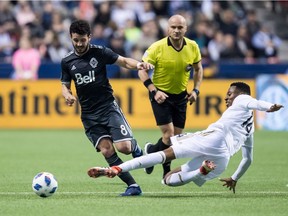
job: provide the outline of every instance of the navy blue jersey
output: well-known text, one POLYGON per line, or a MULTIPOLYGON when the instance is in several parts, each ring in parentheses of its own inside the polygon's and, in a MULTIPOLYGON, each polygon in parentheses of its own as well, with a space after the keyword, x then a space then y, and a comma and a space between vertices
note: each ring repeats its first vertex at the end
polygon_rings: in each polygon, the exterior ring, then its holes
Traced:
POLYGON ((106 65, 115 63, 119 56, 118 54, 114 52, 110 49, 106 47, 94 45, 90 44, 88 52, 81 56, 76 55, 74 51, 70 52, 62 59, 61 64, 62 71, 61 76, 61 82, 65 84, 66 83, 70 83, 72 79, 75 84, 77 95, 81 106, 82 114, 101 114, 102 111, 114 101, 113 90, 110 84, 107 76, 106 65))

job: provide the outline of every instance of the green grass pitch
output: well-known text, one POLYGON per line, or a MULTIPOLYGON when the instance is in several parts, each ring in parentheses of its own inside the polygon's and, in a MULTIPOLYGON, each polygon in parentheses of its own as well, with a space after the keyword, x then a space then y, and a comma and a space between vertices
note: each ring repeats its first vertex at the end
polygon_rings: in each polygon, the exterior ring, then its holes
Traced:
MULTIPOLYGON (((119 197, 118 195, 124 191, 126 186, 118 178, 110 179, 106 178, 92 179, 87 176, 86 171, 90 166, 107 166, 103 156, 95 151, 82 130, 0 130, 0 216, 6 216, 25 215, 30 216, 39 215, 50 216, 99 215, 104 216, 108 215, 125 216, 132 215, 147 216, 151 215, 164 216, 193 215, 197 216, 208 215, 218 216, 227 215, 238 216, 269 215, 273 216, 280 215, 288 215, 288 132, 255 131, 254 161, 251 167, 238 183, 235 194, 223 187, 221 182, 217 179, 207 182, 203 187, 199 188, 192 183, 181 187, 166 187, 161 184, 162 167, 158 165, 152 174, 147 176, 141 168, 131 172, 143 191, 143 195, 139 197, 119 197), (41 198, 34 194, 31 187, 33 176, 41 171, 47 171, 52 173, 56 176, 59 186, 58 191, 51 198, 41 198)), ((160 136, 159 130, 134 130, 134 135, 142 146, 148 141, 155 142, 160 136)), ((241 151, 232 158, 228 168, 221 177, 229 177, 235 170, 241 159, 241 151)), ((174 168, 187 160, 179 160, 172 163, 174 168)), ((124 161, 132 157, 119 154, 124 161)))

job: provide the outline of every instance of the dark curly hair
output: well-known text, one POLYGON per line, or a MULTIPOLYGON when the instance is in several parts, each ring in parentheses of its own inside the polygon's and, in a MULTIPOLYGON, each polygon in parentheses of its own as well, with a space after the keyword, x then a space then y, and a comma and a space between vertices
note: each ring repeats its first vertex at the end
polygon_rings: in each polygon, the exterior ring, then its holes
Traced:
POLYGON ((243 82, 235 82, 231 84, 230 87, 233 86, 234 86, 241 92, 248 95, 251 95, 250 86, 247 84, 243 82))
POLYGON ((72 33, 76 33, 80 35, 88 35, 88 37, 91 33, 91 29, 89 23, 85 20, 77 20, 73 22, 72 23, 70 26, 70 35, 72 35, 72 33))

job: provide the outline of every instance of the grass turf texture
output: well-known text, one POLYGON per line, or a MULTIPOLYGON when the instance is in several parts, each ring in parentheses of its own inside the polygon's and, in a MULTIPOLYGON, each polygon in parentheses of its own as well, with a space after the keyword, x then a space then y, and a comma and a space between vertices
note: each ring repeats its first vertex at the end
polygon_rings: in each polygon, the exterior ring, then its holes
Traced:
MULTIPOLYGON (((206 183, 201 189, 192 183, 184 186, 172 188, 163 186, 160 182, 162 174, 162 166, 156 166, 154 172, 150 175, 145 174, 142 168, 131 172, 143 191, 143 195, 139 197, 119 197, 118 195, 125 190, 126 185, 117 178, 111 179, 106 178, 92 179, 87 176, 86 171, 90 166, 106 166, 106 162, 100 153, 96 153, 82 130, 0 130, 0 216, 27 215, 31 216, 38 215, 59 215, 63 216, 84 215, 115 215, 120 216, 125 215, 166 215, 211 215, 215 216, 219 215, 243 215, 247 216, 260 215, 287 215, 288 207, 288 172, 287 168, 288 162, 288 132, 256 131, 255 136, 254 161, 251 167, 238 183, 235 194, 223 187, 221 182, 216 179, 206 183), (56 176, 59 186, 58 191, 51 198, 41 198, 32 192, 31 186, 33 177, 40 171, 47 171, 52 173, 56 176)), ((160 136, 159 130, 134 130, 134 135, 142 146, 148 141, 156 142, 160 136)), ((241 158, 241 151, 231 159, 227 171, 220 177, 229 177, 235 170, 241 158)), ((187 160, 179 160, 172 163, 173 168, 187 160)), ((124 161, 132 157, 119 154, 124 161)))

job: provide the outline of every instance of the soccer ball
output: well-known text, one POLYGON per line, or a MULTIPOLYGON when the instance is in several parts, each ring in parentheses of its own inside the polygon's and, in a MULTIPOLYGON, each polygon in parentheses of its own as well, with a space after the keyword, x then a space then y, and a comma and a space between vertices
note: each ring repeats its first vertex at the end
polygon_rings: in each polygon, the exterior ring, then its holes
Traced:
POLYGON ((39 196, 44 198, 48 197, 52 195, 56 192, 58 187, 58 183, 53 174, 52 174, 48 172, 40 172, 42 173, 38 173, 33 179, 32 186, 33 191, 39 196))

